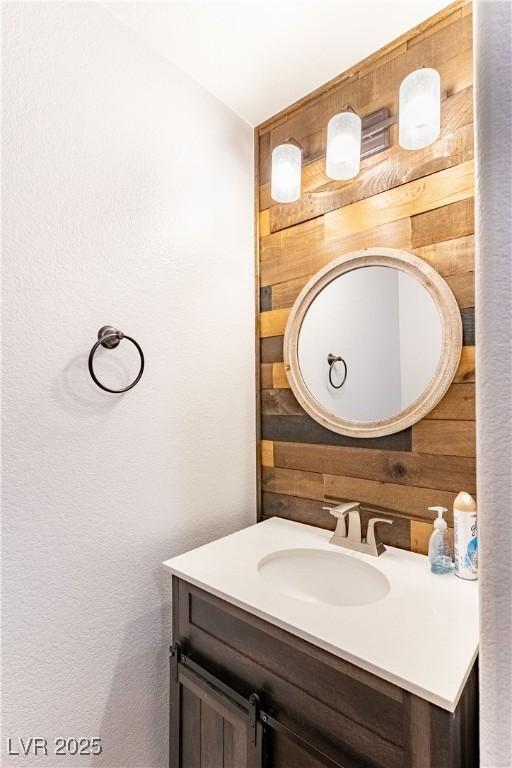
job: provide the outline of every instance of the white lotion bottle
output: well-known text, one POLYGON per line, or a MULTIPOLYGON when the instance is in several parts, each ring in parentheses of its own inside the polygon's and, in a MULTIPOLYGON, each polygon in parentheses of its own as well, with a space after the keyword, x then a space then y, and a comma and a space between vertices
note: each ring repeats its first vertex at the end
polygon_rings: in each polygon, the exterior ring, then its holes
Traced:
POLYGON ((454 528, 455 574, 461 578, 468 580, 474 580, 478 578, 478 548, 477 525, 477 509, 475 499, 468 492, 460 492, 455 499, 453 508, 454 528))

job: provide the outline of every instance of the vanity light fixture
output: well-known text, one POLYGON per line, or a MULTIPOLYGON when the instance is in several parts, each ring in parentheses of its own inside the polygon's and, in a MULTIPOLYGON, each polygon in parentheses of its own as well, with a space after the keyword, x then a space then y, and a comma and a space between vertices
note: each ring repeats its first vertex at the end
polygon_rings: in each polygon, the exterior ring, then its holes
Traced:
POLYGON ((327 128, 326 169, 326 175, 333 180, 348 180, 358 175, 360 169, 362 120, 353 110, 349 109, 336 115, 329 120, 327 128))
POLYGON ((296 201, 301 196, 301 175, 302 157, 303 151, 301 146, 293 140, 289 140, 284 143, 277 146, 272 153, 271 188, 271 196, 274 201, 282 203, 288 203, 296 201))
MULTIPOLYGON (((399 145, 405 149, 410 150, 421 149, 433 143, 440 135, 440 111, 441 99, 440 76, 436 69, 424 67, 412 72, 403 79, 399 91, 399 117, 391 114, 387 108, 382 108, 361 118, 349 107, 328 121, 325 174, 333 180, 350 180, 359 174, 361 160, 391 147, 390 126, 399 122, 399 145)), ((304 151, 301 145, 290 137, 272 151, 271 184, 271 197, 277 203, 290 203, 299 199, 301 194, 301 168, 304 151)), ((306 158, 308 163, 318 159, 324 153, 317 153, 306 158)))
POLYGON ((399 145, 405 149, 412 150, 424 148, 432 143, 440 136, 440 107, 441 99, 440 76, 436 70, 431 68, 422 68, 412 72, 402 81, 399 92, 399 145))

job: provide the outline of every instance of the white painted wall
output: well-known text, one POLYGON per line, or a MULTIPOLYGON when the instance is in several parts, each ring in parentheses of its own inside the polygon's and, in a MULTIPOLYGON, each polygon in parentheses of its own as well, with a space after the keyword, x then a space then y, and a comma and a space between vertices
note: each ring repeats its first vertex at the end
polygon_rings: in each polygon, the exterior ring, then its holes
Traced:
POLYGON ((474 7, 476 155, 477 162, 476 215, 477 255, 476 270, 477 475, 479 516, 479 569, 481 628, 480 657, 480 723, 482 768, 510 768, 512 761, 512 424, 512 226, 510 214, 512 207, 512 56, 510 44, 512 36, 512 6, 508 1, 490 2, 478 0, 474 7))
MULTIPOLYGON (((169 641, 169 595, 159 565, 162 560, 255 521, 252 203, 252 130, 236 116, 95 3, 42 3, 4 4, 4 328, 3 695, 4 713, 2 749, 5 766, 54 765, 163 768, 167 758, 167 648, 169 641), (146 356, 146 371, 137 388, 122 397, 103 393, 92 384, 87 372, 87 355, 101 324, 114 323, 141 343, 146 356), (6 737, 101 736, 105 752, 101 758, 7 758, 6 737)), ((136 364, 125 349, 103 355, 102 370, 111 382, 125 382, 136 364)))

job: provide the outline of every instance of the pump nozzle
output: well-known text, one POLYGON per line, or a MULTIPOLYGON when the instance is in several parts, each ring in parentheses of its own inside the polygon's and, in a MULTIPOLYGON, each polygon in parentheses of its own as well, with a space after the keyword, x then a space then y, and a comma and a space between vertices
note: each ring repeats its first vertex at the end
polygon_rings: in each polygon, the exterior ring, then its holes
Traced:
POLYGON ((438 516, 434 522, 434 526, 436 529, 443 530, 447 528, 447 523, 443 518, 443 514, 448 511, 446 507, 440 506, 433 506, 428 508, 428 510, 433 512, 437 512, 438 516))

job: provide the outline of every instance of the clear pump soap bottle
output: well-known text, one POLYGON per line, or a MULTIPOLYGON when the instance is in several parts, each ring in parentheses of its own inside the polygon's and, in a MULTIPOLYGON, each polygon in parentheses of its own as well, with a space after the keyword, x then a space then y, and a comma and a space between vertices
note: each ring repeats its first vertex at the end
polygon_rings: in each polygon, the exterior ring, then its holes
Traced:
POLYGON ((450 573, 453 568, 453 563, 451 553, 450 541, 446 522, 443 518, 443 514, 448 510, 443 507, 438 507, 429 507, 429 511, 437 512, 438 516, 434 523, 434 530, 431 535, 428 550, 428 555, 431 566, 432 573, 439 574, 443 574, 450 573))

